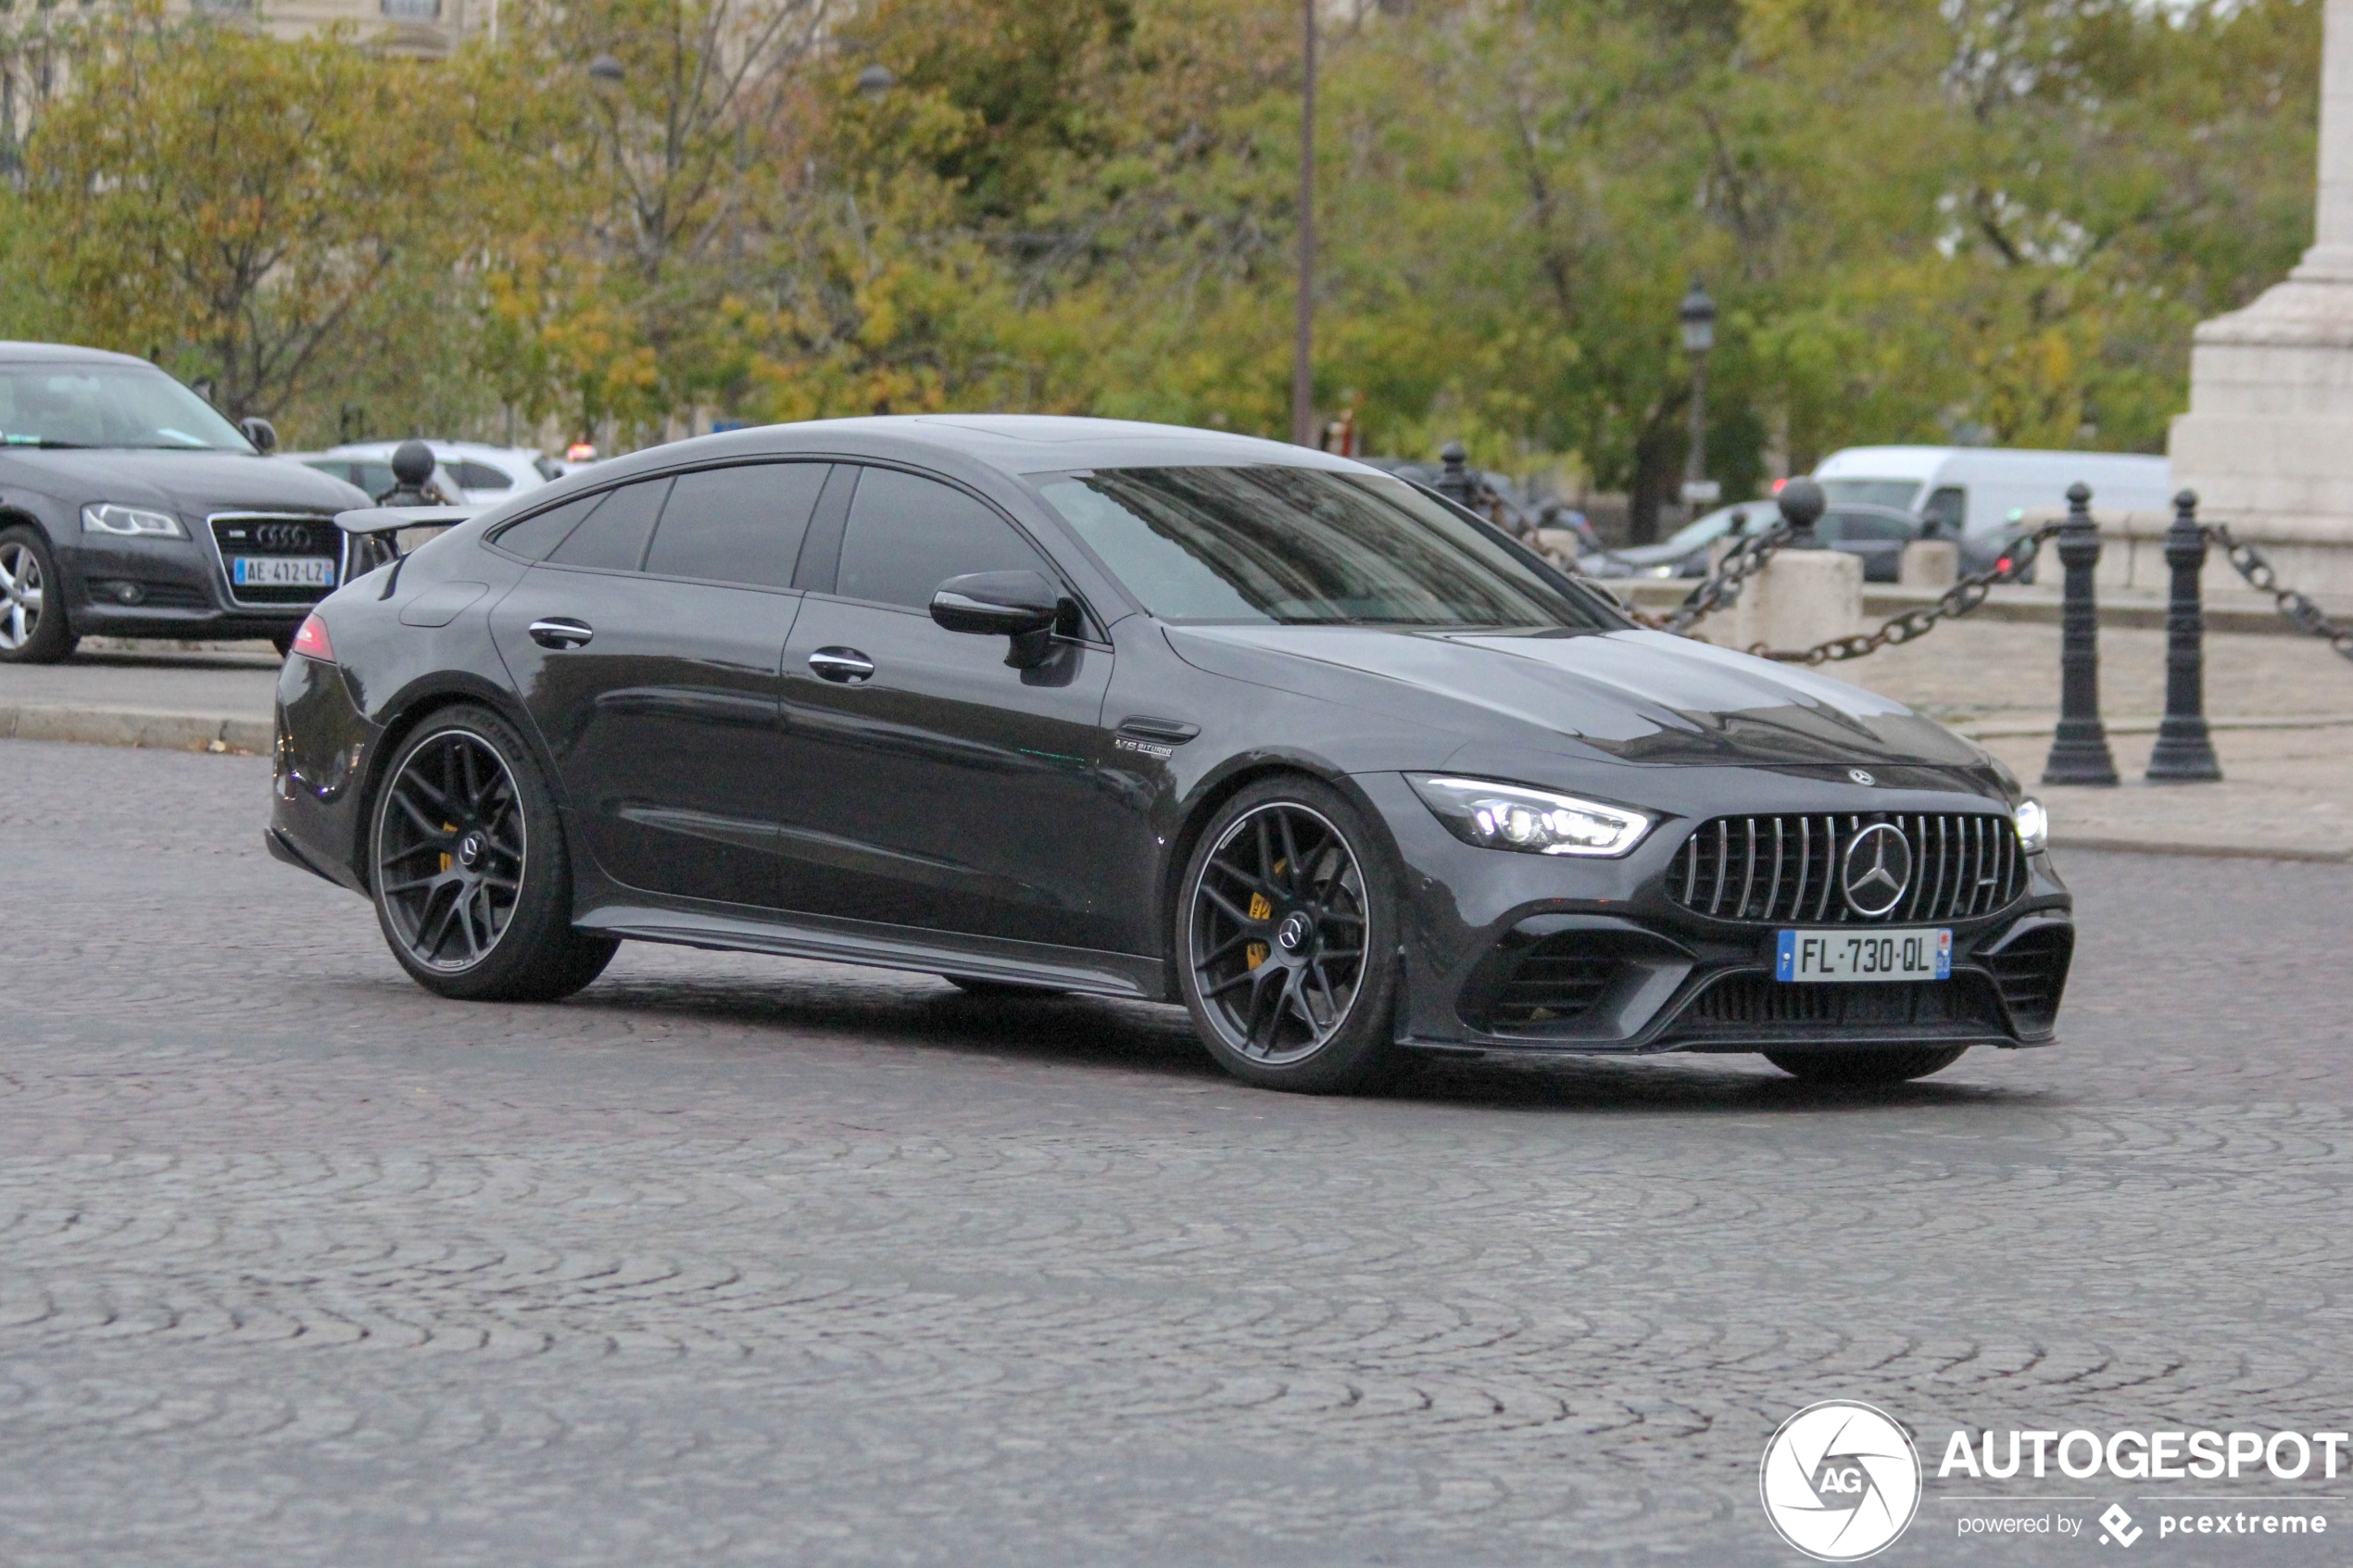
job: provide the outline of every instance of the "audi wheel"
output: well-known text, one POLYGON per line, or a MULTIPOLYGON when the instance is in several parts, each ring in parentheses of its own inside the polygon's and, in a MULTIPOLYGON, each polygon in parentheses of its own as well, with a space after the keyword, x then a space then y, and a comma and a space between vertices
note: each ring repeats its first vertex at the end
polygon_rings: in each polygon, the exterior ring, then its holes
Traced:
POLYGON ((61 661, 70 656, 79 639, 69 626, 53 554, 46 539, 37 528, 20 525, 0 532, 0 662, 42 664, 61 661))
POLYGON ((1261 1086, 1306 1092, 1345 1092, 1367 1085, 1390 1061, 1395 991, 1396 902, 1386 858, 1358 812, 1336 791, 1311 779, 1286 777, 1248 785, 1218 811, 1200 839, 1181 884, 1176 922, 1180 985, 1197 1030, 1214 1058, 1234 1076, 1261 1086))
POLYGON ((597 978, 618 948, 616 941, 573 929, 568 857, 555 803, 519 734, 487 709, 460 706, 434 714, 408 738, 386 769, 372 816, 372 888, 381 926, 396 958, 418 983, 447 997, 494 1000, 549 1000, 573 993, 597 978))

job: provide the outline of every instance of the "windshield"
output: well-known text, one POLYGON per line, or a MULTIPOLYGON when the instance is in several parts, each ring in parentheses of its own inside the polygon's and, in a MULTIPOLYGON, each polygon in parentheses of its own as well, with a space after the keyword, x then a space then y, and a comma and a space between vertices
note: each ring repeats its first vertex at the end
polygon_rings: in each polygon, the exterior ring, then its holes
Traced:
POLYGON ((1772 502, 1757 501, 1723 508, 1701 517, 1676 533, 1663 543, 1687 552, 1710 543, 1730 532, 1735 517, 1745 517, 1743 533, 1767 532, 1778 520, 1779 514, 1772 502))
POLYGON ((1043 479, 1042 494, 1152 615, 1167 621, 1481 628, 1541 626, 1611 631, 1624 623, 1567 585, 1556 583, 1472 522, 1395 479, 1275 465, 1107 470, 1043 479))
POLYGON ((1840 478, 1820 480, 1819 483, 1828 504, 1856 503, 1886 507, 1900 510, 1910 510, 1919 491, 1921 481, 1905 479, 1840 478))
POLYGON ((252 451, 252 446, 230 422, 196 395, 160 370, 136 366, 98 363, 0 363, 0 445, 252 451))

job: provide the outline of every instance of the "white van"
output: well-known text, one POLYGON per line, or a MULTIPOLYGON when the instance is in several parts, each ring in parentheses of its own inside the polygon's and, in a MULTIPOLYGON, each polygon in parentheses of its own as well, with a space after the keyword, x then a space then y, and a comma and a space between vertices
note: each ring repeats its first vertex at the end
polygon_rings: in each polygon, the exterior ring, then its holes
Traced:
POLYGON ((1967 558, 1990 552, 2028 513, 2066 508, 2066 490, 2079 480, 2092 488, 2094 514, 2168 511, 2172 492, 2167 458, 2110 453, 1901 445, 1843 448, 1823 460, 1813 474, 1831 502, 1863 502, 1902 508, 1939 524, 1944 536, 1959 538, 1967 558))

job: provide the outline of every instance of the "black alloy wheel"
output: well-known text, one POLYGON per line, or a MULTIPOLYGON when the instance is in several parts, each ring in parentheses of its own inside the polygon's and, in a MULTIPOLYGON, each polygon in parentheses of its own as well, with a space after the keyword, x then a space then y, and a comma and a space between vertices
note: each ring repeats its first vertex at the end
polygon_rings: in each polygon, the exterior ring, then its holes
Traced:
POLYGON ((572 928, 569 863, 553 800, 518 734, 494 713, 466 706, 434 714, 408 739, 386 771, 373 813, 371 883, 381 925, 396 957, 414 979, 440 995, 469 999, 544 1000, 567 995, 592 981, 610 960, 618 943, 572 928))
POLYGON ((0 662, 49 663, 61 661, 71 654, 80 638, 70 630, 55 560, 47 541, 37 528, 21 525, 0 531, 0 662))
POLYGON ((1832 1048, 1765 1052, 1767 1060, 1788 1073, 1809 1083, 1857 1088, 1890 1085, 1934 1074, 1960 1059, 1969 1047, 1965 1046, 1921 1046, 1914 1047, 1832 1048))
POLYGON ((1198 1031, 1221 1065, 1250 1083, 1308 1092, 1342 1092, 1365 1085, 1388 1060, 1394 991, 1394 903, 1385 862, 1357 812, 1336 791, 1311 779, 1283 778, 1248 786, 1222 809, 1200 840, 1185 879, 1178 909, 1180 983, 1198 1031))

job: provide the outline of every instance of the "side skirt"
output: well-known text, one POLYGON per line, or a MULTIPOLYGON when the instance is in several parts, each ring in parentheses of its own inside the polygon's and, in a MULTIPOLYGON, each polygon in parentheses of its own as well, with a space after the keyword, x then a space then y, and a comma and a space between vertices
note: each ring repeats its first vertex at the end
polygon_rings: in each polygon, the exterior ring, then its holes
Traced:
POLYGON ((933 973, 945 973, 1158 1002, 1166 995, 1163 962, 1144 957, 786 912, 756 914, 610 904, 590 911, 575 922, 577 927, 610 936, 723 950, 750 951, 933 973))

